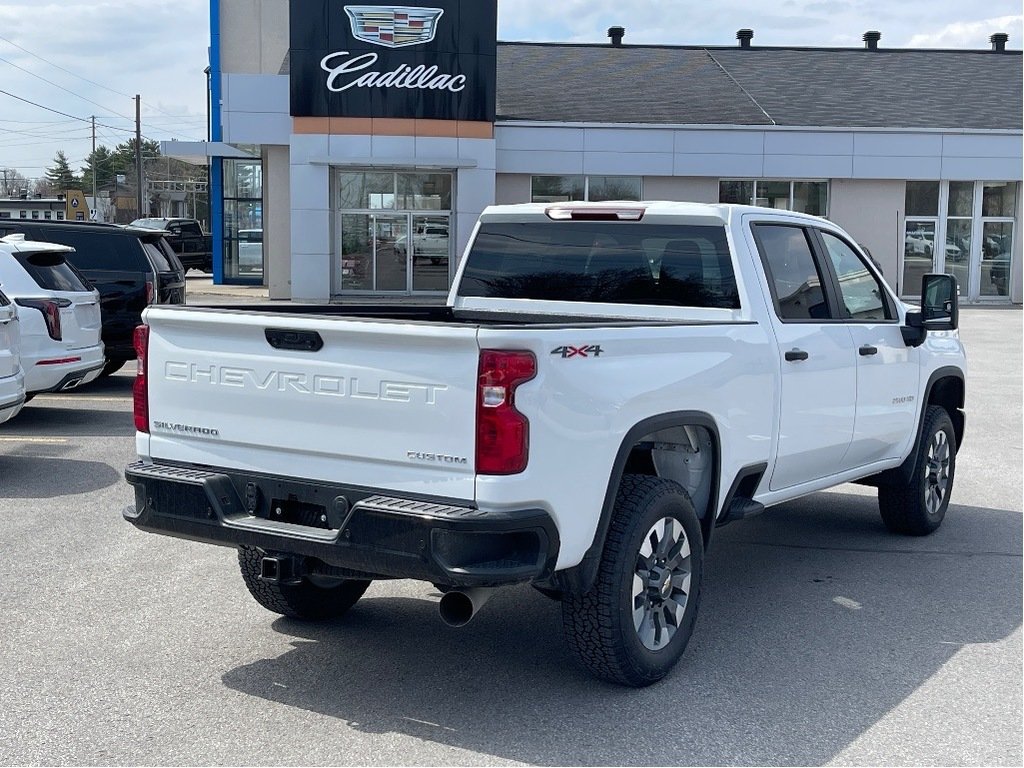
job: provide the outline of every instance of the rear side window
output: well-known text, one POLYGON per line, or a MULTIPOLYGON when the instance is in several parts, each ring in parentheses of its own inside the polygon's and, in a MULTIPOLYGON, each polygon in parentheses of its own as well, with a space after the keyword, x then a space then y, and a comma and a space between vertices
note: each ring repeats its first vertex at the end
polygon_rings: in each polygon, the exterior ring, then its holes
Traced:
POLYGON ((738 292, 724 226, 657 224, 579 221, 575 222, 483 223, 469 255, 459 291, 461 296, 627 304, 733 308, 739 308, 738 292))
POLYGON ((146 252, 149 256, 154 268, 156 272, 163 272, 174 271, 167 257, 160 248, 157 242, 151 240, 143 241, 143 246, 146 252))
POLYGON ((82 292, 91 290, 67 262, 63 253, 43 252, 36 253, 15 251, 12 254, 15 259, 29 274, 41 289, 52 291, 82 292))
POLYGON ((75 248, 75 253, 68 255, 68 260, 80 270, 96 270, 149 272, 150 269, 137 237, 128 236, 118 231, 90 231, 55 226, 40 229, 38 239, 44 241, 68 245, 75 248))
POLYGON ((807 233, 803 227, 782 225, 755 224, 754 231, 772 289, 778 316, 784 320, 829 319, 831 315, 824 293, 822 279, 813 256, 807 233))

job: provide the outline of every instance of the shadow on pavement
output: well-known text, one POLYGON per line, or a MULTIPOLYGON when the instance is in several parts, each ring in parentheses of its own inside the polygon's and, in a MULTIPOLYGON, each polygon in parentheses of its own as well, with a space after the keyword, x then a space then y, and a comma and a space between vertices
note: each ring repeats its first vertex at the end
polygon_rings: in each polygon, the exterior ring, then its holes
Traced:
MULTIPOLYGON (((547 765, 816 764, 827 762, 933 676, 965 644, 1001 641, 1021 624, 1021 530, 1020 513, 956 506, 937 535, 919 540, 890 536, 881 525, 873 497, 824 492, 774 509, 761 518, 719 529, 711 547, 700 618, 687 654, 665 682, 640 691, 598 683, 574 664, 561 639, 560 607, 526 586, 501 590, 470 625, 458 631, 442 625, 431 601, 367 596, 344 619, 316 626, 279 618, 273 628, 295 639, 285 655, 237 667, 222 677, 229 689, 329 716, 367 733, 400 733, 502 758, 547 765)), ((928 739, 926 730, 907 738, 928 739)))
POLYGON ((41 437, 51 436, 72 438, 85 437, 105 438, 134 436, 135 430, 132 411, 121 408, 111 408, 117 404, 88 403, 88 407, 66 407, 52 405, 42 398, 37 398, 25 406, 19 415, 5 427, 6 431, 20 436, 41 437))
MULTIPOLYGON (((107 488, 123 481, 122 474, 103 462, 75 460, 50 456, 0 454, 0 498, 48 499, 87 493, 107 488)), ((58 446, 46 446, 50 449, 58 446)))

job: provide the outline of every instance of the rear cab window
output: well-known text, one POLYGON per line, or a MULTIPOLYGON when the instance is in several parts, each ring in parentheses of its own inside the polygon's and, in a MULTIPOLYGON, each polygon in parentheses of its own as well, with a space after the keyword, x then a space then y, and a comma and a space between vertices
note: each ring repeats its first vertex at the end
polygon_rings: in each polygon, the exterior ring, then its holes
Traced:
POLYGON ((809 234, 805 228, 797 225, 757 223, 753 225, 753 231, 770 286, 777 316, 784 321, 828 320, 832 317, 822 277, 815 260, 809 234))
POLYGON ((691 307, 740 308, 739 295, 724 225, 651 224, 596 221, 482 223, 467 259, 458 293, 464 297, 475 297, 691 307))

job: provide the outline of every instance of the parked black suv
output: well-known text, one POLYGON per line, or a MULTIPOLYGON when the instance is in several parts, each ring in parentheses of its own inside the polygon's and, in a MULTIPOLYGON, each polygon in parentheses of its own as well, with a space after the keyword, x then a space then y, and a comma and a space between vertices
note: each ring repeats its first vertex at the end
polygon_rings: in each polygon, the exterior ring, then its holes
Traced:
POLYGON ((203 232, 200 224, 196 219, 178 218, 141 218, 132 222, 130 226, 154 230, 163 230, 168 243, 179 258, 186 270, 195 268, 205 272, 212 272, 212 236, 203 232))
POLYGON ((0 219, 0 238, 12 234, 23 234, 27 240, 64 244, 76 250, 66 257, 99 291, 101 298, 102 322, 102 337, 105 347, 106 365, 102 375, 109 375, 136 357, 133 342, 134 328, 141 323, 141 313, 148 304, 185 304, 185 270, 161 232, 109 224, 54 221, 29 221, 0 219))

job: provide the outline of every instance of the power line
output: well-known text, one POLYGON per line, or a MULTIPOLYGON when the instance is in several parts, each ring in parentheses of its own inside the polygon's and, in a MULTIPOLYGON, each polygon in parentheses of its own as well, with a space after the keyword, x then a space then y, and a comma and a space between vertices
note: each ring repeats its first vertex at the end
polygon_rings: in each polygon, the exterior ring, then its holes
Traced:
MULTIPOLYGON (((0 57, 0 61, 4 62, 33 77, 74 96, 79 99, 101 108, 118 114, 113 110, 103 105, 86 98, 54 82, 36 74, 7 59, 0 57)), ((130 119, 123 115, 117 115, 126 119, 130 119)))
MULTIPOLYGON (((0 36, 0 40, 4 41, 30 55, 72 76, 115 94, 128 98, 135 98, 132 96, 108 87, 84 77, 72 71, 62 67, 23 47, 7 38, 0 36)), ((175 117, 161 109, 145 102, 140 102, 156 111, 171 117, 175 117)))
MULTIPOLYGON (((0 92, 15 99, 50 112, 57 114, 85 123, 89 124, 92 122, 88 119, 79 117, 54 109, 45 106, 18 96, 0 88, 0 92)), ((101 126, 112 130, 133 133, 133 129, 126 129, 104 124, 96 123, 101 126)))

